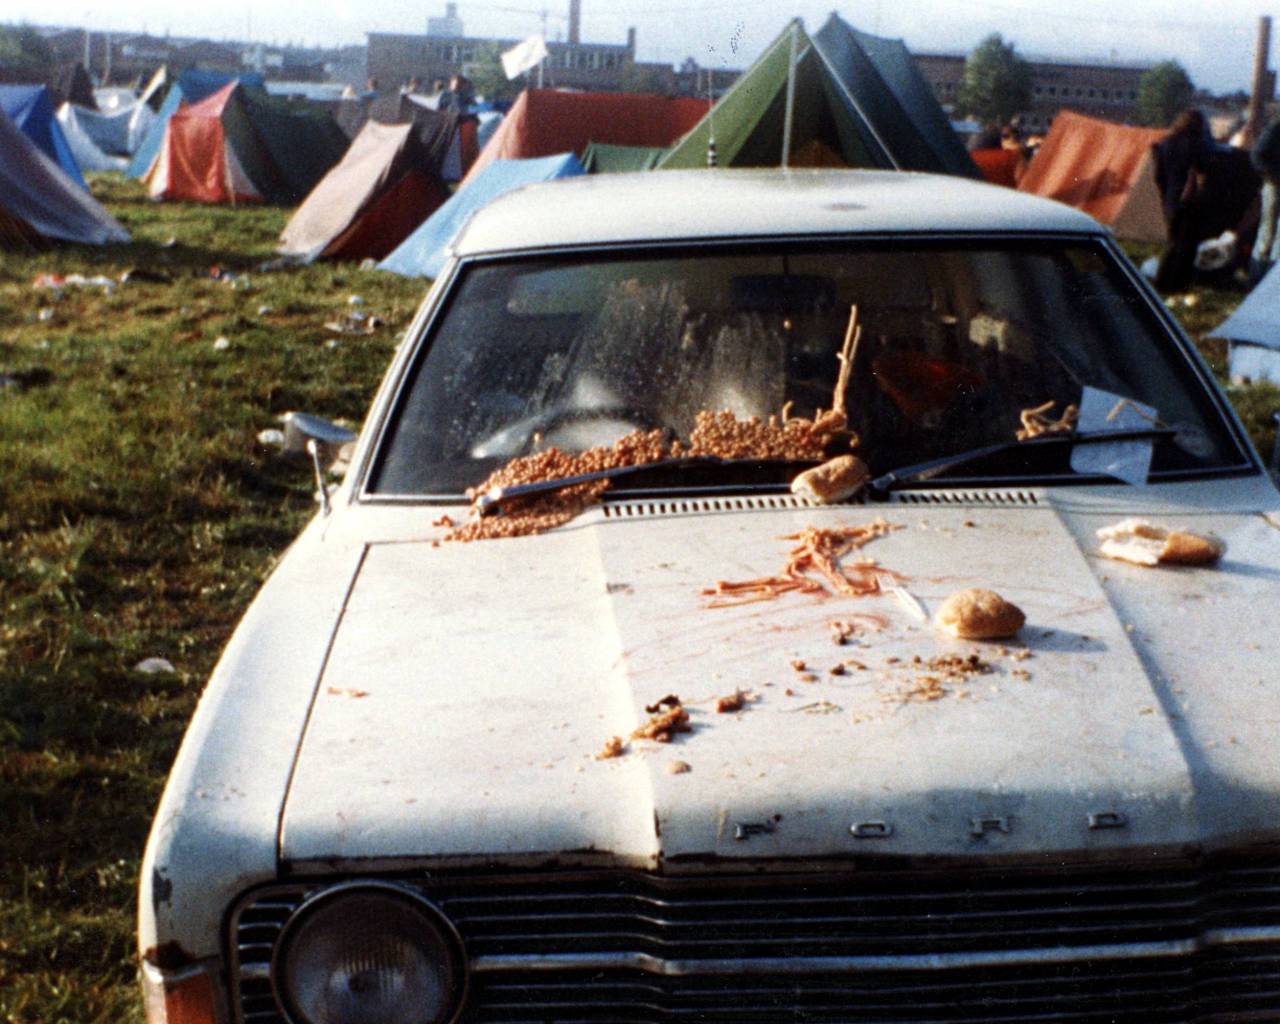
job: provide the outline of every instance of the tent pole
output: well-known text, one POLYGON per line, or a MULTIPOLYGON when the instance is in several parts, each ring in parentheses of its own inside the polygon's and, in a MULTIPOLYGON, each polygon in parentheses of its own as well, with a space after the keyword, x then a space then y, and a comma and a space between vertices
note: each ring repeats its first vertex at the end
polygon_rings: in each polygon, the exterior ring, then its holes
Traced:
POLYGON ((787 89, 784 119, 781 159, 781 167, 787 168, 789 164, 792 131, 793 127, 796 83, 796 67, 798 40, 799 19, 793 19, 791 25, 790 48, 788 68, 787 89))

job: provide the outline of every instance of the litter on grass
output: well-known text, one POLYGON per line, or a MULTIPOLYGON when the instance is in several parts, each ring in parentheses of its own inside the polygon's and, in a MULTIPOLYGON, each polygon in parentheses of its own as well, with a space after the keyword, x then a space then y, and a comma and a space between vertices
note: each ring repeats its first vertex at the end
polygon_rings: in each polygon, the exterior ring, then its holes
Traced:
POLYGON ((176 670, 172 663, 163 657, 148 657, 134 665, 133 670, 141 674, 150 675, 155 674, 174 673, 176 670))

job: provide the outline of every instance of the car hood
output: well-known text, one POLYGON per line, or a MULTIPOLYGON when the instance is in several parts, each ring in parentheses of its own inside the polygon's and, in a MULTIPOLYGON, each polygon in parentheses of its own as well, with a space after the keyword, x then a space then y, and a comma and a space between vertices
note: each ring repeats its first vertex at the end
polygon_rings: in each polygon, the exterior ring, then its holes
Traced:
POLYGON ((731 503, 614 507, 542 536, 475 543, 402 542, 369 544, 320 681, 282 816, 282 858, 295 866, 610 864, 677 870, 713 859, 991 856, 1274 840, 1280 820, 1280 774, 1273 734, 1280 711, 1273 671, 1249 641, 1249 623, 1276 605, 1280 531, 1260 515, 1201 516, 1193 524, 1225 537, 1228 559, 1211 569, 1145 569, 1098 558, 1092 532, 1117 517, 1038 504, 1018 508, 794 507, 734 509, 731 503), (840 597, 793 593, 735 607, 710 607, 704 590, 718 582, 781 572, 796 530, 870 523, 882 515, 896 529, 860 553, 903 575, 905 589, 930 614, 949 593, 972 585, 994 589, 1023 608, 1028 620, 1015 642, 975 643, 952 639, 929 624, 900 596, 840 597), (693 729, 665 744, 628 738, 668 693, 685 702, 693 729), (930 687, 933 658, 977 655, 982 673, 930 687), (831 624, 868 612, 886 624, 837 646, 831 624), (717 699, 746 690, 742 711, 717 713, 717 699), (612 735, 628 741, 621 757, 597 757, 612 735))

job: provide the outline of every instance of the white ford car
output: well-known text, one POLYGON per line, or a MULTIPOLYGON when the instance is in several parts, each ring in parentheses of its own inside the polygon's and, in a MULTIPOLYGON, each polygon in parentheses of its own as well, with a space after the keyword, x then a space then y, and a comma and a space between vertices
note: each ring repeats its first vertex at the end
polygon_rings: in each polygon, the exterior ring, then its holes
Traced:
POLYGON ((1196 351, 1100 226, 1072 209, 978 183, 905 173, 706 171, 579 179, 529 188, 495 201, 461 231, 375 402, 345 481, 287 554, 234 635, 205 691, 169 779, 145 856, 138 928, 151 1024, 444 1024, 448 1022, 1187 1022, 1280 1021, 1280 497, 1196 351), (937 624, 943 601, 970 587, 993 592, 1023 615, 985 640, 937 624), (838 501, 791 491, 799 471, 851 453, 869 478, 838 501), (1196 564, 1171 564, 1166 530, 1198 539, 1210 552, 1196 564))

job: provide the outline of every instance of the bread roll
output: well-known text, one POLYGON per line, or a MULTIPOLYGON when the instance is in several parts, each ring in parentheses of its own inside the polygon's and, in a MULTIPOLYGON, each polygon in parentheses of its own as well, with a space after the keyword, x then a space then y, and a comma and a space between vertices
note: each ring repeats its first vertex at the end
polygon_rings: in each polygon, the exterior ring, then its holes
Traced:
POLYGON ((991 590, 971 588, 950 595, 938 609, 935 615, 935 622, 940 628, 961 639, 984 640, 1011 637, 1025 624, 1025 615, 1019 608, 991 590))
POLYGON ((869 469, 862 460, 852 455, 842 455, 801 473, 792 481, 791 489, 794 494, 820 504, 826 504, 838 502, 857 493, 869 478, 869 469))
POLYGON ((1174 530, 1139 519, 1129 519, 1097 531, 1097 536, 1101 540, 1100 553, 1107 557, 1144 566, 1154 566, 1160 564, 1205 565, 1217 562, 1225 551, 1225 544, 1215 536, 1184 530, 1174 530))

